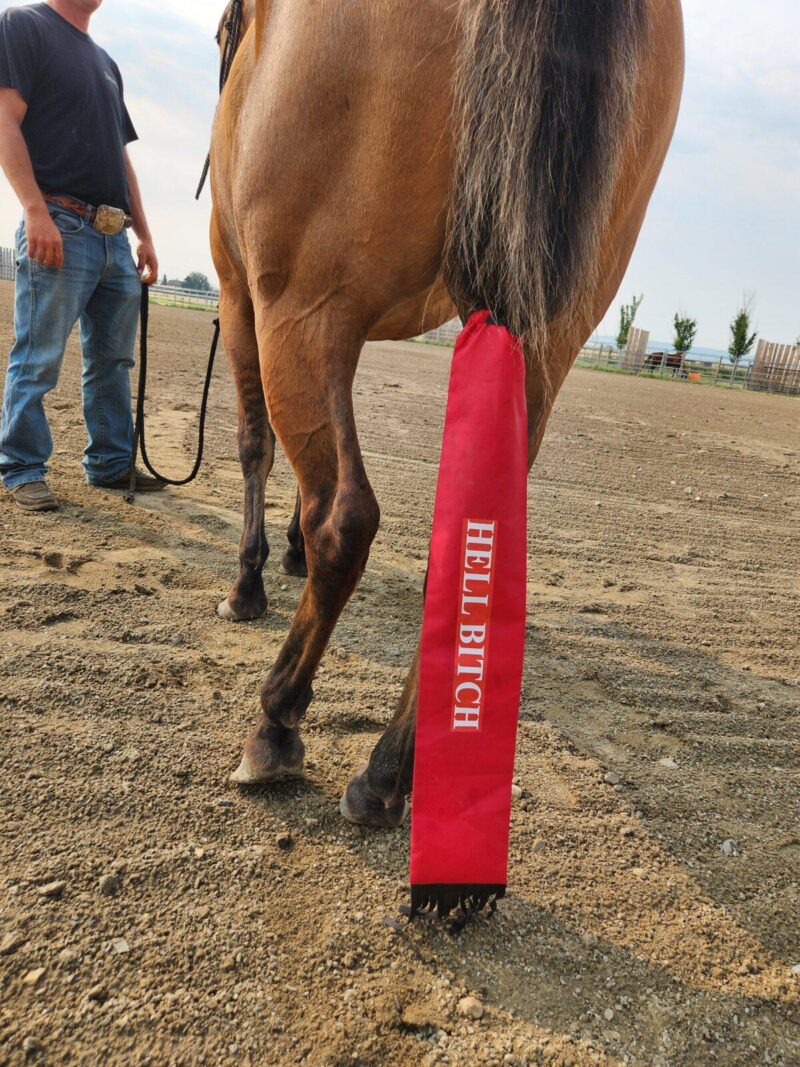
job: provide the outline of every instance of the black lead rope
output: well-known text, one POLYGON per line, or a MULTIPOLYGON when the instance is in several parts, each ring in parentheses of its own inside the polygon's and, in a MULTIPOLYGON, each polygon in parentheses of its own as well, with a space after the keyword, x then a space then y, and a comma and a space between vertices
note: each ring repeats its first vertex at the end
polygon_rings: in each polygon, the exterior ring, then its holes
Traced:
MULTIPOLYGON (((240 43, 243 14, 243 0, 232 0, 229 16, 225 23, 226 39, 220 66, 219 85, 219 92, 221 96, 229 76, 232 65, 240 43)), ((199 200, 209 173, 210 165, 210 151, 206 158, 198 187, 194 199, 199 200)))
POLYGON ((189 475, 181 479, 173 479, 159 473, 150 461, 147 452, 145 438, 145 402, 147 375, 147 354, 149 307, 149 291, 147 286, 143 284, 140 309, 140 361, 133 446, 130 465, 128 493, 125 498, 128 503, 134 503, 137 454, 141 452, 142 461, 152 476, 169 485, 180 486, 186 485, 196 478, 202 463, 204 448, 205 426, 209 393, 212 375, 220 334, 219 318, 214 320, 215 330, 208 361, 199 415, 198 444, 197 453, 194 465, 189 475))

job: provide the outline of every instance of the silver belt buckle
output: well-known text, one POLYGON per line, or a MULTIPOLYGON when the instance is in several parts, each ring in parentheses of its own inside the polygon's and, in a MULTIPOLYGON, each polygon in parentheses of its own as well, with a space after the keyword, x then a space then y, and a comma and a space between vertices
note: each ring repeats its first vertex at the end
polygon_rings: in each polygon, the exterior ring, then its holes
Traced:
POLYGON ((94 224, 95 230, 105 235, 113 236, 119 233, 124 227, 126 218, 125 213, 122 209, 111 207, 107 205, 102 205, 97 208, 94 224))

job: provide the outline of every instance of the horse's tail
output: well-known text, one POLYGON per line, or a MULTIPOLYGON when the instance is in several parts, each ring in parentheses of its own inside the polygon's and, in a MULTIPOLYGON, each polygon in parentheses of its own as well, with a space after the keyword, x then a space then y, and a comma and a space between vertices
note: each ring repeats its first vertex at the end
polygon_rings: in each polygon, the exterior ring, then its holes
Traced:
POLYGON ((533 352, 543 353, 550 324, 590 290, 596 268, 598 239, 608 215, 619 160, 635 111, 634 94, 646 29, 647 0, 460 0, 463 42, 457 68, 457 148, 451 214, 444 267, 445 278, 461 314, 487 308, 516 335, 525 338, 533 352))

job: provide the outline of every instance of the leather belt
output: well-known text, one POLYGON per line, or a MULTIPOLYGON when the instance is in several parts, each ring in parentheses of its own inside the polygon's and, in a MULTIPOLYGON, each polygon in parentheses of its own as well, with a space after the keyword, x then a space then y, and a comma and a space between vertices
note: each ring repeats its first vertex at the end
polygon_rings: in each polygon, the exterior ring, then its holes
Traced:
POLYGON ((47 203, 63 208, 82 217, 97 231, 105 235, 112 236, 133 225, 133 219, 121 209, 105 205, 95 208, 79 200, 64 196, 54 195, 45 195, 44 198, 47 203))

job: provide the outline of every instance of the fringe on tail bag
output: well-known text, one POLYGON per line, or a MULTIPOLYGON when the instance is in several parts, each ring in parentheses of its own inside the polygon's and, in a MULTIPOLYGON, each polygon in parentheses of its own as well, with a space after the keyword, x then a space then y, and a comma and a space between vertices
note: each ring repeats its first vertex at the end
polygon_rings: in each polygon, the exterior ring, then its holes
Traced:
POLYGON ((505 895, 511 794, 525 637, 526 571, 527 428, 524 357, 519 341, 485 311, 472 314, 456 345, 452 365, 434 513, 423 621, 412 805, 411 866, 411 913, 434 908, 442 918, 457 908, 469 914, 505 895))

